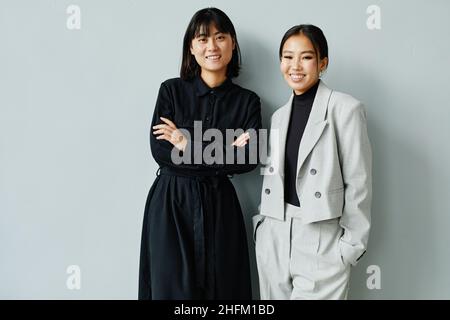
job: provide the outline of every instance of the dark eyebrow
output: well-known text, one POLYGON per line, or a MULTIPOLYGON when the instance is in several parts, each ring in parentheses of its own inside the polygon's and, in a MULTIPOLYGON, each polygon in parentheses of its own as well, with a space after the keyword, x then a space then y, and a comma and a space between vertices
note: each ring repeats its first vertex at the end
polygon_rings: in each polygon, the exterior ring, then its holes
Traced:
MULTIPOLYGON (((199 37, 205 37, 209 36, 205 33, 200 33, 202 34, 198 34, 196 37, 198 38, 199 37)), ((223 32, 218 31, 214 33, 214 36, 219 34, 223 34, 223 32)))
MULTIPOLYGON (((308 51, 303 51, 299 54, 312 53, 310 54, 315 54, 315 52, 311 50, 306 50, 308 51)), ((283 54, 290 53, 292 54, 294 52, 287 50, 285 50, 284 49, 283 54)))

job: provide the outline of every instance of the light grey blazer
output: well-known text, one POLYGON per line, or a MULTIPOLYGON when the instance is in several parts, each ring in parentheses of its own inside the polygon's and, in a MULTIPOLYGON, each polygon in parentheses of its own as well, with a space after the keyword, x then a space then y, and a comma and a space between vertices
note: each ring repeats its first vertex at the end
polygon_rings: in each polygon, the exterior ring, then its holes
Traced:
MULTIPOLYGON (((343 259, 354 266, 365 252, 369 234, 372 191, 372 159, 371 148, 367 132, 366 114, 362 103, 349 95, 329 89, 321 80, 320 82, 309 118, 301 140, 298 156, 296 188, 300 203, 302 222, 308 223, 335 218, 339 218, 340 224, 344 231, 339 243, 343 259)), ((280 220, 285 220, 284 185, 284 171, 286 138, 292 105, 293 94, 287 103, 276 111, 272 117, 269 144, 269 153, 267 165, 263 170, 264 178, 261 196, 260 214, 280 220)))

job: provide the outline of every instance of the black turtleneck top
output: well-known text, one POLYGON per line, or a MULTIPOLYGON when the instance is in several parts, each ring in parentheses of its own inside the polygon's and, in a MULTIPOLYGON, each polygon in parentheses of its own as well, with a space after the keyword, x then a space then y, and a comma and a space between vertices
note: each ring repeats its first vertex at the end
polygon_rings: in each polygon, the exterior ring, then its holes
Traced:
POLYGON ((294 93, 292 104, 291 113, 287 135, 285 153, 285 163, 284 186, 284 197, 286 202, 295 206, 300 206, 299 199, 296 190, 296 184, 297 164, 299 148, 301 141, 312 107, 319 84, 319 80, 317 83, 301 95, 297 95, 294 93))

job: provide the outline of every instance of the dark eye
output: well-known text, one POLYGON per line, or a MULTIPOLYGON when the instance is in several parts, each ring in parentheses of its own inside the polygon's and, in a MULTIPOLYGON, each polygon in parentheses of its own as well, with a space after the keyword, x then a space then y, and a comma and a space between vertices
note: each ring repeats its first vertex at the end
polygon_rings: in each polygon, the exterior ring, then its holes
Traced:
POLYGON ((288 59, 292 59, 292 56, 283 56, 283 58, 288 59))
POLYGON ((312 56, 304 56, 303 59, 309 60, 313 58, 312 56))

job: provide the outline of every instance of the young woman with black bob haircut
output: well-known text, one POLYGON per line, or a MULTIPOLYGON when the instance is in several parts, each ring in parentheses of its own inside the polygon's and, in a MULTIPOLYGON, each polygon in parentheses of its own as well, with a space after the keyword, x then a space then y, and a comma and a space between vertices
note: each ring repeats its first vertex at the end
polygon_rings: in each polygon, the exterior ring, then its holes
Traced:
POLYGON ((271 132, 277 131, 278 135, 271 135, 269 145, 270 153, 262 187, 260 214, 254 217, 254 236, 256 240, 256 254, 260 285, 261 299, 346 299, 351 266, 356 264, 366 250, 370 226, 370 218, 372 183, 371 173, 372 159, 366 124, 366 115, 363 104, 351 96, 328 88, 320 78, 328 65, 328 48, 326 39, 321 29, 312 25, 297 25, 288 30, 282 39, 279 51, 280 69, 284 79, 293 92, 287 103, 274 113, 271 120, 271 132))
MULTIPOLYGON (((170 79, 161 84, 153 116, 150 142, 152 154, 160 168, 147 199, 144 216, 141 246, 139 281, 139 299, 251 299, 251 282, 246 232, 240 205, 233 185, 229 179, 230 175, 248 172, 256 168, 257 162, 238 164, 237 158, 232 164, 226 161, 210 164, 204 161, 175 164, 171 157, 173 147, 194 157, 203 154, 209 142, 195 141, 200 148, 195 150, 194 135, 194 121, 200 121, 204 131, 215 127, 225 135, 225 129, 257 130, 261 127, 260 100, 256 94, 233 83, 231 79, 238 76, 240 65, 240 51, 234 26, 225 13, 215 8, 206 8, 195 13, 188 26, 184 37, 182 62, 180 78, 170 79), (183 134, 181 129, 185 129, 191 135, 183 134)), ((223 146, 223 155, 230 151, 235 158, 239 148, 245 148, 247 152, 252 141, 245 135, 241 135, 231 144, 223 146)))

